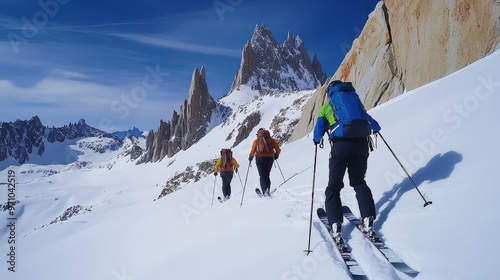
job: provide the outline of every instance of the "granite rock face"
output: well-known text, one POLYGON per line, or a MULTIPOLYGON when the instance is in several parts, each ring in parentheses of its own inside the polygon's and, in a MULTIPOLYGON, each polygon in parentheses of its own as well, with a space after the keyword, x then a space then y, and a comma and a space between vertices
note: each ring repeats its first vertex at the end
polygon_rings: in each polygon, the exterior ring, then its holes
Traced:
MULTIPOLYGON (((350 50, 346 55, 340 66, 329 80, 336 79, 352 82, 368 110, 404 93, 446 76, 492 53, 500 47, 500 1, 496 0, 483 1, 479 0, 469 1, 461 0, 439 1, 409 1, 385 0, 378 3, 375 9, 370 15, 359 37, 355 39, 350 50)), ((293 133, 291 140, 299 139, 312 130, 320 107, 325 102, 324 83, 305 106, 304 112, 293 133)))

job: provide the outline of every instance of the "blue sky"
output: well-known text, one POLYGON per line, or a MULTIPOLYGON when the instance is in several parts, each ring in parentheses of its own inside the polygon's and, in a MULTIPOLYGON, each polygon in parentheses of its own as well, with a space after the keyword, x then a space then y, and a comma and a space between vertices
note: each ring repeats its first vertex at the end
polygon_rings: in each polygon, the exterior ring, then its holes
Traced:
POLYGON ((378 2, 374 0, 342 1, 331 0, 287 1, 210 0, 176 1, 147 0, 143 1, 24 0, 14 1, 0 0, 0 98, 1 102, 0 121, 13 121, 38 115, 45 125, 61 126, 83 118, 92 126, 108 131, 128 129, 135 126, 143 130, 157 129, 160 119, 170 120, 174 110, 178 111, 188 94, 192 74, 195 68, 205 67, 210 94, 216 99, 227 94, 240 63, 242 48, 251 37, 255 26, 262 23, 270 29, 278 43, 282 43, 289 32, 301 37, 311 58, 316 53, 328 77, 334 73, 354 39, 359 35, 370 13, 378 2))

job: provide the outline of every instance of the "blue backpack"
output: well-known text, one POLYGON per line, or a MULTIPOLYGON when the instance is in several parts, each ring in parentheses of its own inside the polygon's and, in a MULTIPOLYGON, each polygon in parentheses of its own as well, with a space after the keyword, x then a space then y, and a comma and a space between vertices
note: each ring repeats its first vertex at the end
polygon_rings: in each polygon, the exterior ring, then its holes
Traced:
POLYGON ((332 107, 336 123, 331 129, 330 136, 332 140, 334 137, 347 138, 358 138, 370 136, 372 128, 369 117, 361 101, 354 88, 350 82, 344 82, 334 85, 328 89, 327 93, 330 99, 330 104, 332 107))

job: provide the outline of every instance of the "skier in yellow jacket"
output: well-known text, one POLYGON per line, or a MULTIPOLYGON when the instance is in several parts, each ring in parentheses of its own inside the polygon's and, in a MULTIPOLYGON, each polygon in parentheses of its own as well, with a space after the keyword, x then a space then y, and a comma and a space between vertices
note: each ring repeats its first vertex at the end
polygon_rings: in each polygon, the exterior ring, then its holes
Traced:
POLYGON ((233 176, 233 171, 237 173, 240 166, 236 160, 236 159, 232 157, 232 151, 229 149, 221 149, 221 155, 218 159, 215 165, 214 175, 217 176, 220 169, 220 175, 222 179, 222 189, 224 200, 228 200, 231 195, 231 186, 230 184, 232 180, 233 176))

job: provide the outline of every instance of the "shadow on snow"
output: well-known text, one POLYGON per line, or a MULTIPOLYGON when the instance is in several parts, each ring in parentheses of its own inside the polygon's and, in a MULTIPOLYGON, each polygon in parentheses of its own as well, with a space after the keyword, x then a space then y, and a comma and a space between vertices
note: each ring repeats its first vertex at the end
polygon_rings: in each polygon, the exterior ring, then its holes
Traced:
MULTIPOLYGON (((410 175, 417 187, 426 181, 430 183, 448 178, 452 173, 455 167, 455 165, 462 161, 462 155, 454 151, 449 151, 444 154, 439 154, 435 156, 423 167, 419 169, 412 175, 410 175)), ((407 176, 403 181, 394 185, 389 191, 385 192, 379 201, 375 203, 376 209, 380 209, 385 205, 384 209, 378 213, 377 222, 375 226, 378 231, 387 219, 389 213, 395 206, 402 196, 404 194, 409 191, 413 191, 417 192, 416 188, 407 176)))

